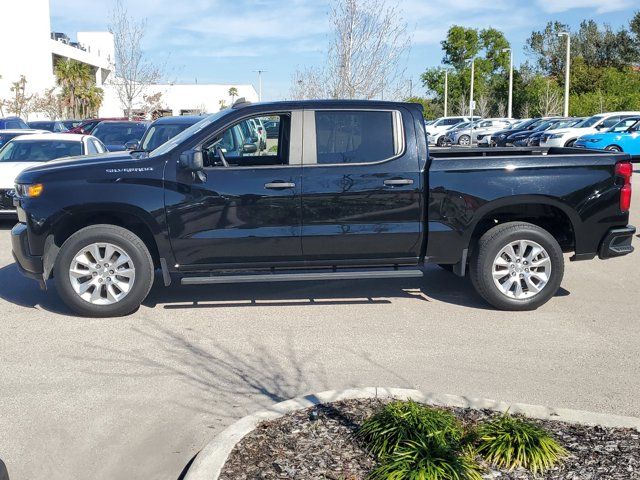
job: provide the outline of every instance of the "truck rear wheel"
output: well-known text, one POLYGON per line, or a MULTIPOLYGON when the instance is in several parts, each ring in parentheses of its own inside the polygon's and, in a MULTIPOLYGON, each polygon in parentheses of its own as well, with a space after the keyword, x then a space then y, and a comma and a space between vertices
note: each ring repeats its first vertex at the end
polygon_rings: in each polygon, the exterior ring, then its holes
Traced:
POLYGON ((486 232, 480 239, 470 264, 470 276, 475 289, 487 302, 498 309, 511 311, 534 310, 548 301, 559 289, 564 273, 564 259, 560 245, 549 232, 533 224, 522 222, 510 222, 495 227, 486 232))
POLYGON ((153 260, 144 242, 129 230, 113 225, 94 225, 82 229, 72 235, 64 242, 56 259, 54 267, 56 287, 63 301, 73 310, 83 316, 98 317, 109 317, 126 315, 136 310, 149 293, 153 282, 154 274, 153 260))

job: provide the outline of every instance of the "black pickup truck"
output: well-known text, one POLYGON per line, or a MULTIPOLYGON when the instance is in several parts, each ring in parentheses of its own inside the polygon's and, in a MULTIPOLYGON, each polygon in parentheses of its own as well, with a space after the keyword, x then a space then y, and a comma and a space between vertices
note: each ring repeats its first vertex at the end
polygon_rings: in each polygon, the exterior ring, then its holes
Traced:
POLYGON ((160 271, 166 287, 173 281, 189 284, 383 278, 421 276, 424 262, 439 264, 461 276, 468 274, 478 293, 497 309, 532 310, 547 302, 558 290, 564 274, 564 253, 573 252, 571 260, 614 257, 630 253, 634 227, 628 225, 632 167, 626 155, 573 149, 477 149, 429 151, 420 106, 406 103, 361 101, 304 101, 252 104, 242 102, 200 121, 153 151, 117 153, 57 161, 23 171, 17 178, 15 203, 20 222, 12 229, 13 253, 22 272, 43 285, 53 275, 60 296, 75 311, 88 316, 128 315, 142 303, 152 286, 155 271, 160 271), (259 141, 254 126, 263 122, 278 125, 278 135, 259 141))

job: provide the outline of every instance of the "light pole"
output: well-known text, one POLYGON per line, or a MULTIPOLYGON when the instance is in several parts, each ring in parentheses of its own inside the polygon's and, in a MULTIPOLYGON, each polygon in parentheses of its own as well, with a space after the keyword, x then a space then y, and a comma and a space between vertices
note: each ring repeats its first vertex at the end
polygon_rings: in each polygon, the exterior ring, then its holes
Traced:
POLYGON ((470 125, 470 131, 469 146, 471 147, 473 143, 473 129, 474 125, 473 118, 473 112, 475 107, 474 96, 474 79, 475 61, 475 57, 466 60, 466 62, 471 62, 471 68, 470 91, 469 111, 470 125))
POLYGON ((448 109, 448 71, 449 70, 445 69, 444 90, 444 117, 447 117, 448 109))
POLYGON ((512 111, 513 89, 513 52, 511 48, 506 48, 502 49, 503 53, 509 52, 510 54, 509 78, 508 99, 508 118, 512 119, 512 111))
POLYGON ((262 73, 265 73, 266 71, 267 70, 263 70, 259 69, 260 70, 254 70, 258 75, 259 87, 259 91, 258 93, 259 97, 259 101, 262 101, 262 78, 261 80, 262 73))
POLYGON ((564 110, 564 116, 567 117, 569 116, 569 101, 570 67, 570 36, 569 32, 562 32, 557 34, 560 37, 566 36, 566 52, 565 75, 565 87, 564 110))

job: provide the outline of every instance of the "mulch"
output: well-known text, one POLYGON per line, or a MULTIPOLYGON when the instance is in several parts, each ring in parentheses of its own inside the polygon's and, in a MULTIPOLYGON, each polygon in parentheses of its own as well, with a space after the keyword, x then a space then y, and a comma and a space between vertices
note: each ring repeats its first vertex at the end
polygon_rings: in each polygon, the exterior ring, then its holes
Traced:
MULTIPOLYGON (((370 399, 357 399, 325 404, 292 413, 273 421, 264 422, 239 442, 232 451, 221 473, 220 480, 294 479, 299 480, 365 480, 376 465, 375 459, 368 453, 354 436, 360 424, 383 406, 386 400, 370 399)), ((569 456, 556 468, 536 477, 524 470, 504 471, 487 467, 485 479, 514 480, 640 480, 640 433, 635 430, 584 426, 553 421, 532 420, 546 429, 568 450, 569 456)), ((473 423, 496 416, 496 412, 467 409, 450 409, 463 421, 473 423)))

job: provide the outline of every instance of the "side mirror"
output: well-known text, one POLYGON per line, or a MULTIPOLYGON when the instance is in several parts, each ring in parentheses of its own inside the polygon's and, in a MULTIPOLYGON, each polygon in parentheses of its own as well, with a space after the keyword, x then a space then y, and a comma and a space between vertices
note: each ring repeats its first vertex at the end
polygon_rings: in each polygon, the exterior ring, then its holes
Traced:
POLYGON ((245 143, 242 148, 242 152, 245 153, 249 154, 252 153, 256 153, 258 149, 256 144, 254 143, 245 143))
POLYGON ((189 150, 182 153, 180 156, 179 164, 181 168, 187 171, 196 172, 201 170, 204 168, 203 155, 202 151, 196 150, 189 150))
POLYGON ((125 145, 124 144, 126 150, 138 150, 140 146, 140 145, 139 141, 135 140, 133 140, 126 142, 125 145))

